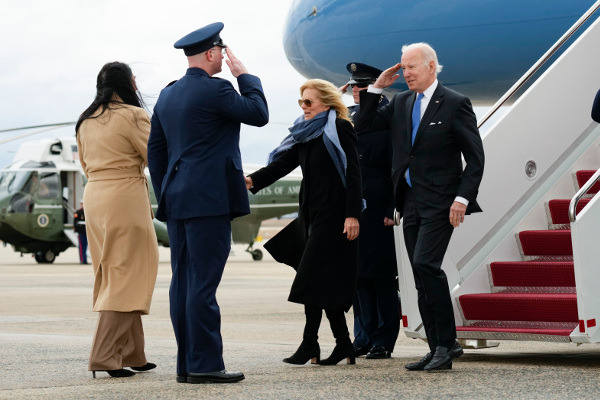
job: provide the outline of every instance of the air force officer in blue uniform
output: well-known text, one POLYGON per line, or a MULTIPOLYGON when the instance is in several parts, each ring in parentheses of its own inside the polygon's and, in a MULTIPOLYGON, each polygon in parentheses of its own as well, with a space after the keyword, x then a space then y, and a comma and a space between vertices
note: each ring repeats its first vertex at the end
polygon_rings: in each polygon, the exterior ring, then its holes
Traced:
POLYGON ((222 340, 220 332, 220 311, 215 296, 231 246, 231 219, 250 213, 239 146, 240 123, 263 127, 268 121, 268 108, 259 78, 248 73, 243 65, 224 44, 219 36, 224 24, 214 23, 191 33, 176 42, 174 46, 184 50, 189 66, 185 76, 163 89, 154 109, 148 146, 149 168, 158 203, 156 218, 167 223, 171 249, 172 279, 170 290, 170 312, 178 347, 177 364, 177 381, 191 383, 218 382, 236 382, 245 378, 241 372, 226 372, 222 356, 222 340), (237 78, 240 94, 236 91, 230 82, 213 76, 221 71, 225 53, 232 75, 237 78))

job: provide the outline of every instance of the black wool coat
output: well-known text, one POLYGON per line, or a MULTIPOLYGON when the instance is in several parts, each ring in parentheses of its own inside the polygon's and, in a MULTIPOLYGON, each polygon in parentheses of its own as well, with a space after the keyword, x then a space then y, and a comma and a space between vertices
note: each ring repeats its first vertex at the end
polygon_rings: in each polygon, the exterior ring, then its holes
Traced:
MULTIPOLYGON (((336 124, 339 140, 347 158, 346 181, 346 189, 343 185, 341 178, 325 146, 322 136, 305 143, 297 144, 281 155, 279 159, 250 175, 253 181, 251 192, 255 193, 291 172, 298 166, 302 168, 303 178, 300 191, 299 223, 305 240, 301 258, 288 300, 294 302, 324 309, 349 311, 356 290, 358 255, 358 240, 349 241, 343 232, 345 219, 350 216, 360 220, 362 209, 361 180, 357 149, 357 137, 351 124, 347 121, 337 118, 336 124)), ((297 246, 296 242, 289 246, 297 246)))

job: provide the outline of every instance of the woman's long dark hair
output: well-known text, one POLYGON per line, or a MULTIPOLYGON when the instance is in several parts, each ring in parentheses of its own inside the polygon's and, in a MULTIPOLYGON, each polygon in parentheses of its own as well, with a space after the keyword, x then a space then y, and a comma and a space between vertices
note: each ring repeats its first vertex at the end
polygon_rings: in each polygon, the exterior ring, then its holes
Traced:
POLYGON ((90 118, 96 118, 104 113, 109 106, 110 101, 114 102, 113 95, 117 94, 124 104, 140 107, 144 107, 144 103, 141 96, 134 86, 132 69, 126 64, 119 62, 111 62, 104 65, 98 74, 96 87, 97 89, 96 97, 89 107, 80 115, 75 128, 77 134, 80 126, 83 121, 90 118), (100 106, 102 109, 99 115, 92 117, 92 116, 100 106))

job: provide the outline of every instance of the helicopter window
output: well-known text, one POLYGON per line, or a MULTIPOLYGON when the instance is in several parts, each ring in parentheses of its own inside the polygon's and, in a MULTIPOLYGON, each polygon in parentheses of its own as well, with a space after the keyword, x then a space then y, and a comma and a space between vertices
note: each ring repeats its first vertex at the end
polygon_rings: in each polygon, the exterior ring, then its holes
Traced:
POLYGON ((30 184, 32 172, 30 171, 9 171, 0 173, 0 193, 14 193, 22 190, 25 185, 30 184))
POLYGON ((58 186, 59 188, 58 175, 55 173, 51 173, 49 174, 42 174, 39 180, 38 191, 38 197, 41 199, 50 199, 59 197, 59 193, 58 186))
POLYGON ((32 196, 35 195, 38 185, 38 173, 34 171, 35 172, 30 172, 30 174, 27 180, 23 186, 21 191, 28 194, 32 196))

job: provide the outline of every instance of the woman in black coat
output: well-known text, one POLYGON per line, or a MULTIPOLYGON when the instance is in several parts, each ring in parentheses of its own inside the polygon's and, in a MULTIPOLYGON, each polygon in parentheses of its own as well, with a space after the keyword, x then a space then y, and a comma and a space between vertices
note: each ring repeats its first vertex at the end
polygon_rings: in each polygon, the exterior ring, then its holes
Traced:
MULTIPOLYGON (((357 138, 338 90, 332 83, 314 78, 300 87, 302 98, 299 102, 305 114, 290 129, 291 134, 271 153, 269 165, 246 177, 247 188, 255 193, 291 172, 299 165, 303 173, 303 180, 301 185, 298 223, 299 239, 295 244, 283 237, 270 239, 291 248, 301 246, 297 272, 288 300, 305 305, 306 323, 302 342, 295 354, 282 361, 294 364, 303 364, 311 360, 323 365, 333 365, 346 358, 351 365, 355 362, 354 348, 350 339, 344 313, 350 309, 356 289, 358 254, 357 239, 359 231, 359 220, 362 212, 361 179, 357 150, 357 138), (336 345, 330 357, 319 361, 320 351, 317 335, 324 309, 336 341, 336 345)), ((279 235, 287 235, 283 230, 279 235)), ((288 249, 275 249, 284 252, 288 249)))

